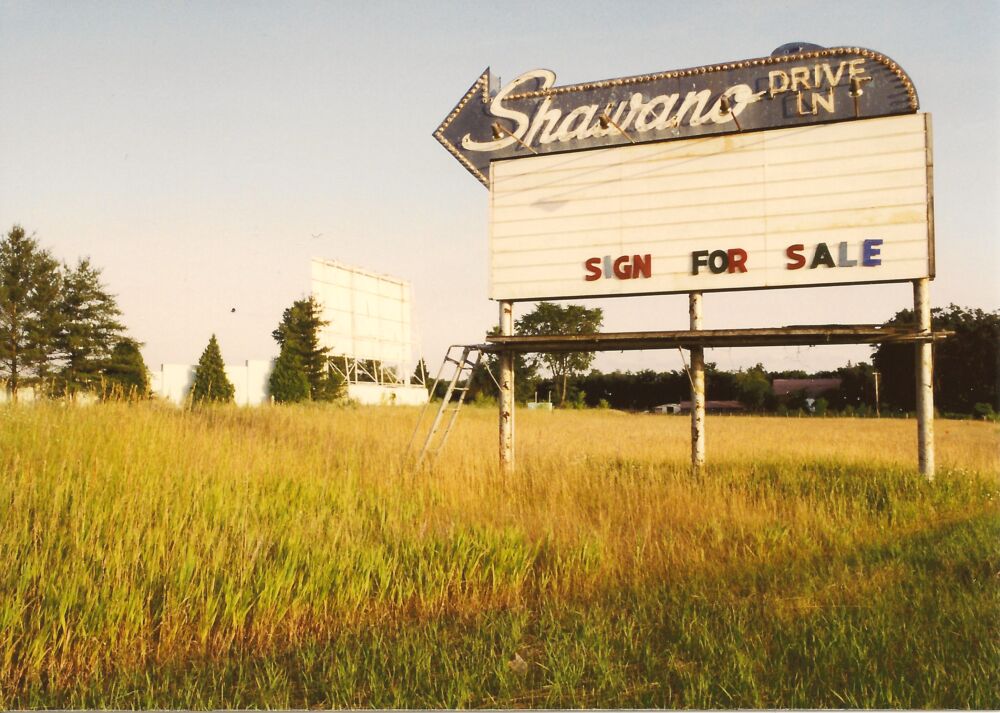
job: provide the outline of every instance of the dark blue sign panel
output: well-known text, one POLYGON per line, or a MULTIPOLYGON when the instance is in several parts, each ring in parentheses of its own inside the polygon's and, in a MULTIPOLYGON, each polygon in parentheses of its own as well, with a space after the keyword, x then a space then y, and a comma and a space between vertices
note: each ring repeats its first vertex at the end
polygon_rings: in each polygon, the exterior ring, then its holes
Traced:
POLYGON ((721 64, 557 87, 554 73, 546 69, 526 72, 497 90, 492 90, 489 68, 483 73, 440 125, 433 136, 487 187, 490 161, 611 146, 912 113, 919 109, 915 87, 903 69, 884 54, 861 48, 818 49, 721 64))

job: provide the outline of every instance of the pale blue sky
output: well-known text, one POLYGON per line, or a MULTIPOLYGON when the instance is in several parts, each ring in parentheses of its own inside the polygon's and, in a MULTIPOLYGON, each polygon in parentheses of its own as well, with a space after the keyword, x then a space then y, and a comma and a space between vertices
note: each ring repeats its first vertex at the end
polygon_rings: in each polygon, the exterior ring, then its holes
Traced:
MULTIPOLYGON (((308 291, 308 257, 321 256, 404 277, 414 284, 416 332, 428 363, 438 363, 448 343, 479 341, 496 318, 496 305, 487 300, 487 192, 430 135, 486 65, 506 80, 537 66, 555 70, 560 84, 764 56, 783 43, 802 40, 828 46, 863 46, 885 53, 906 68, 934 125, 938 279, 932 284, 932 301, 995 309, 1000 306, 998 234, 998 59, 1000 2, 602 2, 411 3, 234 3, 0 2, 0 96, 0 228, 20 223, 63 260, 91 255, 118 299, 150 365, 195 361, 213 331, 218 334, 227 362, 270 357, 277 351, 269 335, 285 306, 308 291)), ((913 301, 906 284, 706 295, 706 328, 814 323, 878 323, 913 301)), ((827 368, 869 355, 863 347, 711 351, 708 358, 729 369, 763 360, 772 368, 827 368)), ((603 300, 608 330, 685 329, 686 297, 603 300)), ((603 356, 601 368, 679 368, 676 351, 603 356)))

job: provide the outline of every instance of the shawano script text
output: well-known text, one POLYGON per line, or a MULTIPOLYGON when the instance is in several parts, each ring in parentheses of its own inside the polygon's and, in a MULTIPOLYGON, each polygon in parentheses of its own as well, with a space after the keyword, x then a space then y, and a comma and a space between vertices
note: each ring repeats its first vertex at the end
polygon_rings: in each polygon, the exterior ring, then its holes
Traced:
POLYGON ((734 121, 749 105, 760 100, 765 95, 774 96, 783 92, 797 92, 802 104, 802 90, 826 90, 825 96, 812 92, 812 110, 798 110, 801 115, 816 113, 820 107, 831 113, 834 108, 833 88, 856 77, 866 79, 865 59, 851 59, 832 67, 828 62, 770 72, 767 89, 755 93, 748 84, 737 84, 727 88, 710 106, 712 91, 707 89, 687 91, 682 100, 680 93, 662 94, 647 99, 641 92, 634 92, 630 98, 602 107, 598 104, 581 105, 565 113, 552 107, 552 99, 546 96, 531 116, 506 104, 519 87, 539 81, 542 92, 553 87, 556 77, 553 71, 541 69, 526 72, 503 87, 492 100, 489 110, 493 116, 515 123, 506 135, 491 141, 476 141, 467 133, 462 139, 463 149, 480 152, 498 151, 518 142, 528 146, 570 142, 603 137, 619 131, 642 134, 685 126, 697 126, 708 123, 723 124, 734 121))

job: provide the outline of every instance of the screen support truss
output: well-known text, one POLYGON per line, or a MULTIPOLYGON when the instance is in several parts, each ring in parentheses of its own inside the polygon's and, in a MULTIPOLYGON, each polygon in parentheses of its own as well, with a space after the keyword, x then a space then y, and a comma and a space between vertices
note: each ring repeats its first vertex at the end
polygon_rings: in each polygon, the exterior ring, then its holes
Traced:
MULTIPOLYGON (((328 365, 349 384, 362 383, 374 383, 380 385, 402 385, 408 383, 408 365, 396 364, 391 364, 345 356, 336 356, 328 359, 328 365)), ((417 376, 420 385, 424 385, 425 375, 421 374, 417 376)))
POLYGON ((692 393, 692 465, 697 471, 705 464, 705 385, 704 348, 718 347, 809 346, 844 344, 908 343, 915 344, 918 441, 918 460, 920 472, 930 481, 934 478, 933 401, 932 343, 952 335, 945 331, 933 331, 931 327, 928 279, 913 280, 916 324, 910 327, 869 325, 823 325, 717 330, 702 330, 702 293, 689 293, 690 330, 681 331, 630 332, 571 335, 525 336, 513 334, 512 301, 500 301, 500 335, 489 336, 483 350, 500 355, 499 452, 501 469, 511 471, 514 467, 514 357, 515 353, 618 351, 680 348, 691 351, 690 377, 692 393))

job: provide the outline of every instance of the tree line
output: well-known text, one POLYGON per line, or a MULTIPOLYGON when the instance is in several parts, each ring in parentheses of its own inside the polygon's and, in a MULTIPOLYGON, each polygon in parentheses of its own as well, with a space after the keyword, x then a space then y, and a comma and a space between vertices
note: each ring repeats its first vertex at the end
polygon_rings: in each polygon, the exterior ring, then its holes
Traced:
POLYGON ((116 300, 101 281, 101 271, 86 258, 79 259, 75 265, 60 262, 18 224, 0 239, 0 376, 9 399, 17 400, 19 391, 29 386, 37 396, 73 398, 81 392, 95 393, 103 398, 147 392, 148 382, 138 343, 127 335, 116 300))
MULTIPOLYGON (((706 364, 706 399, 739 402, 749 411, 760 413, 808 412, 852 414, 907 413, 915 409, 915 358, 912 344, 882 344, 873 348, 871 363, 851 364, 829 371, 769 371, 761 364, 736 371, 721 370, 713 363, 706 364), (809 403, 802 392, 779 397, 773 392, 773 380, 780 378, 805 379, 838 378, 841 386, 820 395, 809 403)), ((684 369, 660 372, 649 370, 604 373, 590 368, 594 353, 517 355, 515 388, 517 401, 551 400, 559 407, 608 407, 633 411, 648 411, 659 405, 690 400, 690 381, 684 369)), ((932 309, 932 328, 954 333, 934 345, 934 381, 936 409, 945 415, 993 417, 1000 411, 1000 312, 953 306, 932 309)), ((515 333, 524 335, 597 333, 604 322, 601 310, 543 302, 515 323, 515 333)), ((496 356, 489 355, 470 379, 470 397, 496 399, 497 389, 493 376, 498 368, 496 356)), ((915 324, 911 310, 900 310, 885 325, 902 326, 915 324)))
MULTIPOLYGON (((322 305, 313 297, 296 300, 284 310, 280 322, 271 334, 279 346, 279 353, 268 380, 269 395, 276 403, 293 403, 305 401, 328 402, 336 400, 343 392, 345 380, 334 367, 330 357, 330 349, 320 343, 320 330, 329 323, 322 319, 322 305)), ((214 333, 201 356, 196 367, 190 398, 193 403, 225 403, 234 401, 235 389, 226 375, 221 350, 214 333)))
MULTIPOLYGON (((38 396, 72 398, 83 392, 106 398, 146 398, 149 394, 148 374, 140 352, 140 344, 127 335, 116 300, 101 281, 101 271, 86 257, 71 265, 60 262, 18 224, 0 238, 0 376, 9 397, 16 401, 19 391, 30 386, 38 396)), ((875 410, 906 412, 914 410, 915 363, 913 345, 882 344, 873 349, 872 361, 823 372, 768 372, 761 364, 731 373, 706 364, 707 399, 739 401, 752 412, 779 412, 806 406, 803 393, 779 399, 771 389, 774 378, 839 378, 842 386, 816 400, 822 408, 845 413, 865 413, 875 410), (876 372, 881 380, 876 403, 876 372)), ((516 355, 516 400, 553 397, 558 406, 603 406, 640 411, 690 398, 688 374, 682 370, 602 373, 591 368, 594 352, 516 355)), ((993 417, 1000 407, 1000 312, 951 306, 932 310, 933 329, 950 331, 954 335, 934 345, 935 406, 941 413, 993 417)), ((342 396, 345 380, 334 367, 329 348, 321 344, 322 306, 312 296, 292 302, 271 334, 280 350, 267 384, 275 402, 332 401, 342 396)), ((598 333, 604 324, 602 309, 542 302, 515 322, 515 333, 523 335, 568 335, 598 333)), ((198 362, 190 395, 192 402, 232 402, 236 391, 227 377, 218 341, 213 334, 198 362)), ((496 398, 497 357, 489 354, 470 377, 470 397, 496 398)), ((887 326, 913 325, 913 312, 903 309, 886 322, 887 326)), ((414 380, 423 381, 427 371, 421 360, 414 380)), ((370 371, 374 374, 381 366, 371 362, 370 371)))
MULTIPOLYGON (((148 371, 140 353, 141 344, 127 335, 116 300, 101 281, 101 270, 84 257, 73 266, 60 262, 18 224, 0 238, 0 378, 9 398, 16 401, 20 392, 29 387, 37 398, 71 397, 85 392, 103 398, 143 399, 150 396, 148 371)), ((330 363, 329 350, 320 344, 319 330, 328 323, 321 319, 321 306, 312 297, 295 301, 284 313, 272 335, 281 349, 269 381, 270 394, 279 403, 304 400, 329 401, 341 395, 343 380, 330 363)), ((220 346, 214 333, 199 359, 189 397, 193 403, 232 402, 236 391, 226 374, 220 346)))

